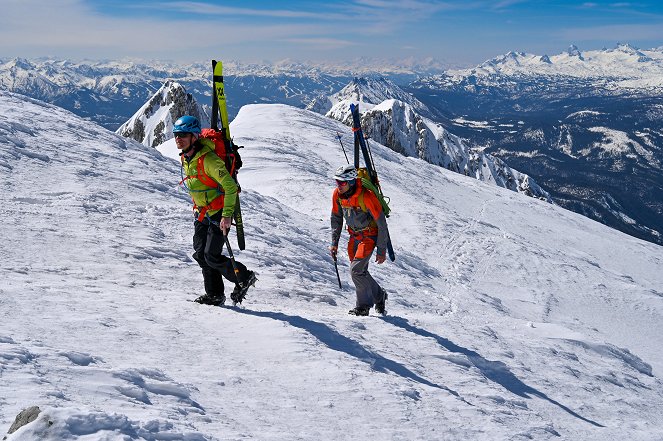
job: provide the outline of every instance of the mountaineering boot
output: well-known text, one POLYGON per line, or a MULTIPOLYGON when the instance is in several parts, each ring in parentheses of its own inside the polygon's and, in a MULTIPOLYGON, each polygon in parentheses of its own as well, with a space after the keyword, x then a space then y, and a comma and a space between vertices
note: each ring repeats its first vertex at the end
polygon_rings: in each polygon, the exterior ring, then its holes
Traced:
POLYGON ((369 314, 369 309, 371 308, 365 307, 356 307, 348 311, 349 315, 362 316, 368 316, 369 314))
POLYGON ((222 306, 225 302, 225 295, 221 294, 219 295, 215 295, 205 294, 193 300, 197 303, 208 305, 217 306, 222 306))
POLYGON ((241 304, 245 297, 249 288, 254 285, 257 280, 257 275, 254 271, 250 271, 247 280, 242 283, 238 283, 235 287, 231 296, 232 301, 236 304, 240 303, 241 304))
POLYGON ((382 315, 386 315, 385 307, 385 303, 388 297, 387 293, 384 289, 380 287, 379 290, 382 296, 382 300, 376 303, 375 305, 375 309, 376 313, 378 313, 382 315))

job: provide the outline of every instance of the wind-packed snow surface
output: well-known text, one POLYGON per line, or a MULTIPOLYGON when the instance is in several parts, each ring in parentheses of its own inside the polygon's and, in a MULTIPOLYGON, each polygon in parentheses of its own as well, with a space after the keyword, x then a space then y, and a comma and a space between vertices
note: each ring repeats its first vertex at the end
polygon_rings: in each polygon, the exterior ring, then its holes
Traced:
POLYGON ((240 175, 248 248, 235 256, 260 275, 242 308, 202 306, 189 301, 202 292, 201 272, 191 255, 192 221, 188 196, 178 190, 179 164, 154 150, 123 138, 61 109, 5 92, 0 97, 0 169, 3 175, 0 319, 0 434, 6 432, 21 409, 36 405, 42 410, 37 419, 8 436, 8 440, 306 440, 392 440, 611 439, 650 440, 663 438, 663 357, 661 350, 663 287, 663 248, 623 234, 561 208, 471 179, 372 144, 376 164, 394 212, 389 220, 397 260, 371 269, 389 293, 388 317, 351 317, 346 312, 355 304, 345 256, 338 261, 344 288, 337 288, 332 261, 327 253, 332 170, 345 161, 334 133, 343 132, 348 146, 352 135, 345 126, 314 113, 281 105, 244 106, 231 128, 246 163, 240 175))

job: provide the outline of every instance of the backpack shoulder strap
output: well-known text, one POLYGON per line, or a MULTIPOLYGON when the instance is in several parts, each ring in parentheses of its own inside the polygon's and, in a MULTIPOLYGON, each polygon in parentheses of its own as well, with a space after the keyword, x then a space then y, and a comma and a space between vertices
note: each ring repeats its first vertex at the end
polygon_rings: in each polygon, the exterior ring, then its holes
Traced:
POLYGON ((197 163, 197 177, 200 181, 202 183, 208 187, 216 188, 220 185, 206 174, 205 169, 204 162, 207 152, 198 158, 197 163))

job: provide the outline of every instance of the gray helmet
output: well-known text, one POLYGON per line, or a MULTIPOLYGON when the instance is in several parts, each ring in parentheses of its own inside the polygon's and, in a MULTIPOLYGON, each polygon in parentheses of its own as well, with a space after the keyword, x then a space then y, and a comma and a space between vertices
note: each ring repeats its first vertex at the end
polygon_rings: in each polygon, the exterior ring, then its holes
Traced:
POLYGON ((357 176, 357 171, 353 164, 348 164, 340 167, 337 169, 334 176, 336 180, 341 181, 351 181, 356 179, 358 175, 357 176))

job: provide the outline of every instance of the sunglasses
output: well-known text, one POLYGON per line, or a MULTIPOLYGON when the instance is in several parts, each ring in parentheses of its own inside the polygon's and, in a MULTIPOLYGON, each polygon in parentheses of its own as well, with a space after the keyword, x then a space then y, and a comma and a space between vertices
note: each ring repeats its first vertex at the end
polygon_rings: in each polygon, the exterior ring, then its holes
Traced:
POLYGON ((338 187, 342 187, 347 184, 349 184, 349 182, 348 181, 344 181, 336 180, 336 183, 338 187))
POLYGON ((174 132, 174 137, 177 138, 182 138, 186 137, 192 133, 186 132, 176 132, 175 134, 174 132))

